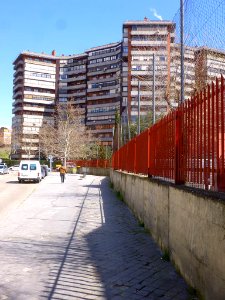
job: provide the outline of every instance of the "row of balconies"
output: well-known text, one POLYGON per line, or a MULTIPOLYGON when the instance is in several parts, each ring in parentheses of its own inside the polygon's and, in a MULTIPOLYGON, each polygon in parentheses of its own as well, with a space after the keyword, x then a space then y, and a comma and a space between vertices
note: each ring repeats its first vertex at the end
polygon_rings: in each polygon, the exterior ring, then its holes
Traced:
POLYGON ((68 97, 79 96, 86 96, 86 90, 81 92, 76 92, 65 94, 59 94, 59 97, 64 98, 62 97, 66 97, 70 98, 68 97))
MULTIPOLYGON (((168 35, 168 31, 166 30, 162 30, 164 29, 160 30, 148 29, 149 30, 144 31, 146 30, 135 30, 137 31, 131 30, 131 34, 132 36, 135 35, 143 35, 160 36, 166 36, 168 35)), ((173 32, 171 33, 170 34, 171 37, 175 37, 175 32, 173 32)))
POLYGON ((65 74, 70 75, 77 74, 81 74, 86 73, 86 69, 78 69, 78 70, 64 71, 60 71, 60 75, 65 74))
POLYGON ((75 84, 77 85, 69 86, 63 87, 68 90, 79 89, 86 89, 86 84, 75 84))
POLYGON ((60 79, 60 82, 73 82, 77 81, 86 80, 86 75, 82 75, 84 76, 71 77, 73 78, 60 79))
POLYGON ((165 40, 163 41, 131 41, 131 45, 134 46, 143 46, 141 47, 150 46, 165 46, 167 45, 167 41, 165 40))
POLYGON ((92 133, 113 133, 113 128, 101 128, 97 129, 91 130, 92 133))
POLYGON ((105 87, 91 88, 87 89, 88 94, 89 93, 91 92, 95 92, 106 91, 110 90, 114 89, 112 90, 116 89, 118 92, 120 88, 120 85, 116 85, 110 86, 110 85, 105 87))
POLYGON ((87 100, 94 100, 107 99, 120 97, 120 94, 118 93, 111 93, 113 94, 99 95, 87 96, 87 100))
POLYGON ((103 120, 93 120, 91 121, 87 120, 86 125, 102 125, 106 124, 104 125, 114 124, 115 120, 112 118, 113 119, 103 120))
POLYGON ((121 49, 116 50, 118 51, 106 52, 108 53, 102 53, 98 55, 89 56, 88 59, 88 61, 95 59, 102 58, 110 56, 116 55, 120 53, 121 53, 121 49))
POLYGON ((24 105, 23 107, 19 106, 14 107, 12 111, 13 115, 14 114, 19 111, 29 111, 36 112, 34 111, 39 112, 48 112, 50 113, 54 112, 54 107, 50 109, 50 108, 43 107, 39 108, 39 107, 28 106, 24 105))
MULTIPOLYGON (((101 107, 101 108, 115 106, 119 107, 120 105, 120 101, 116 101, 114 102, 109 103, 97 104, 87 104, 87 109, 99 108, 99 104, 101 107)), ((117 98, 116 100, 118 100, 117 98)))
POLYGON ((116 110, 112 111, 110 111, 100 112, 92 113, 94 112, 90 113, 88 111, 87 116, 87 117, 96 116, 96 115, 99 116, 114 116, 115 114, 115 112, 116 110))
POLYGON ((105 61, 93 64, 89 64, 88 67, 88 69, 95 67, 106 66, 106 67, 114 64, 119 62, 120 61, 121 61, 120 57, 119 59, 117 59, 109 61, 105 61))

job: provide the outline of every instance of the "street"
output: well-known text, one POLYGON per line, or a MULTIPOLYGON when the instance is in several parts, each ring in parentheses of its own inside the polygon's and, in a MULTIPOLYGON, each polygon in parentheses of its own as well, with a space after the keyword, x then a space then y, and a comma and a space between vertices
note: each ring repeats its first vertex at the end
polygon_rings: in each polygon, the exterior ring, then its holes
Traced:
POLYGON ((10 173, 8 174, 0 175, 0 217, 1 217, 8 212, 8 210, 14 206, 18 205, 23 201, 34 191, 37 186, 37 184, 33 183, 29 183, 19 184, 18 181, 17 176, 18 172, 16 171, 10 171, 10 173))

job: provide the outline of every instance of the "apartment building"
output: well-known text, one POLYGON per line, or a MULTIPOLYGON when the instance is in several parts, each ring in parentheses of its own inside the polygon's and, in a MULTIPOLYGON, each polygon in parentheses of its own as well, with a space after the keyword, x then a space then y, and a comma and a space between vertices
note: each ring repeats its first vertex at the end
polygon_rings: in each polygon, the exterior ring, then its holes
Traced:
MULTIPOLYGON (((37 158, 39 147, 39 139, 38 134, 44 120, 53 122, 53 115, 56 103, 70 103, 83 109, 84 117, 83 121, 86 125, 98 138, 101 144, 112 147, 116 110, 124 116, 123 120, 129 117, 130 122, 136 121, 138 114, 138 99, 140 99, 140 114, 145 115, 153 111, 153 97, 155 101, 156 118, 162 116, 178 105, 180 98, 180 45, 175 43, 175 23, 171 21, 155 21, 146 18, 140 21, 126 21, 122 27, 122 41, 91 48, 80 54, 57 56, 54 50, 51 55, 26 51, 21 53, 14 62, 13 114, 12 127, 12 158, 37 158)), ((184 46, 184 85, 185 99, 190 98, 192 93, 202 88, 209 82, 225 72, 225 52, 213 49, 184 46)))
MULTIPOLYGON (((171 108, 175 107, 179 104, 180 100, 181 82, 181 67, 180 48, 180 44, 174 44, 171 46, 170 61, 170 75, 168 87, 168 103, 171 108)), ((196 82, 195 71, 196 66, 195 59, 195 48, 185 46, 184 51, 184 99, 190 98, 196 86, 196 82)))
POLYGON ((195 51, 195 63, 196 67, 195 67, 196 89, 198 91, 202 89, 209 83, 213 81, 222 74, 225 75, 225 52, 223 51, 219 51, 219 50, 206 47, 200 47, 202 48, 197 48, 195 51))
POLYGON ((86 108, 87 75, 87 53, 77 55, 63 56, 58 57, 58 62, 60 67, 58 80, 59 84, 58 85, 59 89, 58 90, 58 94, 57 98, 59 103, 69 102, 82 108, 86 108))
POLYGON ((57 85, 56 76, 57 71, 55 54, 53 51, 52 55, 40 54, 25 51, 20 54, 14 62, 14 71, 13 106, 13 112, 14 116, 12 120, 12 159, 31 159, 38 156, 39 146, 39 139, 38 134, 44 119, 51 120, 55 105, 57 85))
POLYGON ((87 100, 86 107, 87 111, 86 124, 99 139, 102 145, 111 146, 113 141, 113 128, 115 124, 115 114, 117 110, 120 112, 121 98, 121 56, 121 43, 113 43, 102 46, 93 48, 87 50, 88 57, 87 72, 87 100))
POLYGON ((170 58, 171 46, 174 42, 174 36, 175 24, 170 21, 153 21, 146 18, 141 21, 128 21, 123 24, 123 55, 122 72, 122 88, 123 106, 128 106, 128 112, 131 121, 135 121, 138 114, 138 94, 140 91, 140 105, 141 109, 140 114, 143 115, 153 110, 153 95, 154 93, 156 114, 160 115, 166 113, 168 107, 168 103, 166 97, 168 91, 170 80, 170 58), (155 89, 153 89, 153 78, 155 79, 155 89), (141 88, 137 88, 139 84, 141 88), (155 66, 153 68, 153 61, 155 66), (153 71, 155 75, 153 76, 153 71))
POLYGON ((10 145, 11 143, 11 129, 5 127, 1 127, 0 130, 0 146, 6 145, 10 145))

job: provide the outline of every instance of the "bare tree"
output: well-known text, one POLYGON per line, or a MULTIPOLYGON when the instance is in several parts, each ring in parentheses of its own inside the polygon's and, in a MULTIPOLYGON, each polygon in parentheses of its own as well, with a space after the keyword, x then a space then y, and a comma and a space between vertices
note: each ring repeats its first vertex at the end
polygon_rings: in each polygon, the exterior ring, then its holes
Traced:
POLYGON ((91 133, 86 128, 84 122, 84 111, 69 104, 59 104, 56 108, 54 122, 50 123, 45 123, 42 127, 39 134, 40 139, 40 143, 42 151, 46 156, 52 155, 62 160, 65 166, 68 159, 74 160, 87 157, 90 151, 91 144, 93 143, 95 139, 91 133))

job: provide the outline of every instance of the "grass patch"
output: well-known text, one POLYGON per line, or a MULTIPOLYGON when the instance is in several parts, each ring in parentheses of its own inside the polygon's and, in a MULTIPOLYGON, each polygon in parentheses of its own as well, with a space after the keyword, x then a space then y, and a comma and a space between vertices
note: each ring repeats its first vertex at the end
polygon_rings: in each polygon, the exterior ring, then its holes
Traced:
POLYGON ((124 202, 124 200, 123 195, 119 192, 121 191, 117 191, 116 194, 117 198, 121 201, 124 202))
POLYGON ((109 185, 111 189, 114 189, 114 185, 111 181, 109 185))
POLYGON ((189 294, 189 296, 188 300, 204 300, 204 299, 200 292, 195 288, 191 286, 189 286, 187 290, 189 294))
POLYGON ((144 228, 145 226, 144 222, 142 220, 138 220, 138 224, 139 226, 144 228))
POLYGON ((170 259, 170 253, 168 249, 165 249, 163 252, 162 258, 164 261, 168 261, 169 263, 170 259))

